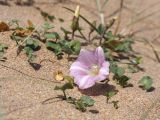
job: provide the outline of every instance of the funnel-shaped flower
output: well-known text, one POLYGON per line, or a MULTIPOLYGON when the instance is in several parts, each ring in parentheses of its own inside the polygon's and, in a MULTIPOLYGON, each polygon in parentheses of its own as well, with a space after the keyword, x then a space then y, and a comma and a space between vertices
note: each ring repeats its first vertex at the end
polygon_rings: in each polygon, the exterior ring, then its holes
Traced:
POLYGON ((104 60, 106 59, 105 58, 103 49, 101 47, 97 47, 95 51, 90 51, 82 49, 81 50, 78 58, 71 66, 70 71, 70 75, 74 77, 74 82, 78 85, 80 89, 86 89, 93 86, 97 81, 101 81, 106 79, 108 77, 109 73, 109 62, 104 60))

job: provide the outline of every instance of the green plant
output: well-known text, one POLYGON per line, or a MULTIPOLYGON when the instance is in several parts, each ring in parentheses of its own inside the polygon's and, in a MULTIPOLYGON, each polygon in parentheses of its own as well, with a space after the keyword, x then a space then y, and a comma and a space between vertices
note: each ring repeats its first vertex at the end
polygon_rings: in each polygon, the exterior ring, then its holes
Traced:
POLYGON ((120 101, 113 101, 109 102, 110 99, 117 94, 118 91, 114 90, 112 91, 106 92, 105 95, 107 99, 107 103, 112 103, 115 109, 118 109, 118 102, 120 101))
POLYGON ((80 99, 76 100, 75 105, 75 107, 79 110, 83 112, 85 112, 87 107, 93 106, 95 102, 91 97, 87 96, 82 96, 80 99))
POLYGON ((142 77, 138 83, 139 83, 141 87, 145 90, 150 90, 152 87, 153 81, 151 77, 149 76, 145 76, 143 77, 142 77))
POLYGON ((24 50, 26 54, 28 57, 28 61, 31 62, 33 61, 36 56, 35 57, 34 52, 37 48, 38 50, 39 45, 39 41, 37 39, 31 38, 27 38, 27 39, 24 46, 24 50))
POLYGON ((61 86, 57 86, 53 89, 55 90, 59 90, 63 92, 63 97, 62 99, 67 101, 67 102, 72 104, 76 107, 75 108, 83 112, 85 112, 87 108, 88 107, 93 106, 95 102, 91 97, 87 96, 83 96, 78 99, 68 96, 67 97, 66 90, 71 89, 75 88, 74 87, 73 82, 73 78, 72 78, 69 76, 65 76, 64 79, 66 79, 68 82, 61 86))
POLYGON ((6 49, 8 49, 8 46, 5 44, 0 44, 0 60, 3 61, 7 58, 4 58, 3 56, 4 54, 6 49))

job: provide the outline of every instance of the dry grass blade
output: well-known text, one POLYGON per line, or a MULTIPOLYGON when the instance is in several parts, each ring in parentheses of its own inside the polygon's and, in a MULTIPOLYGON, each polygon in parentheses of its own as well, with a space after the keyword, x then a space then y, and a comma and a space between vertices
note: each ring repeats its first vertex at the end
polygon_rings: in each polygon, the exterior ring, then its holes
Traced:
POLYGON ((137 13, 136 17, 137 16, 140 16, 141 15, 145 12, 151 8, 152 8, 160 4, 160 2, 157 2, 152 4, 146 8, 144 8, 141 12, 137 13))
POLYGON ((158 10, 151 13, 147 15, 137 19, 128 24, 127 27, 129 27, 133 25, 146 19, 158 13, 159 13, 160 10, 158 8, 158 10))
POLYGON ((160 26, 156 26, 149 28, 150 27, 145 27, 134 31, 131 33, 135 34, 147 31, 158 30, 160 29, 160 26))
MULTIPOLYGON (((90 25, 90 27, 91 27, 98 33, 99 33, 97 28, 90 22, 84 17, 80 14, 79 17, 83 19, 84 21, 90 25)), ((66 7, 62 7, 65 8, 67 10, 71 11, 70 12, 74 13, 74 10, 70 9, 66 7)))
POLYGON ((125 0, 121 0, 120 3, 120 10, 118 18, 118 22, 115 30, 114 35, 116 35, 119 29, 121 21, 122 12, 124 1, 125 0))
POLYGON ((96 2, 97 7, 99 16, 101 21, 101 24, 104 25, 105 24, 104 19, 104 15, 102 7, 100 4, 100 0, 95 0, 96 2))
MULTIPOLYGON (((156 58, 159 63, 160 63, 160 57, 159 57, 157 49, 156 50, 155 46, 151 43, 152 42, 147 39, 143 37, 137 37, 137 39, 139 39, 143 40, 143 42, 147 43, 151 48, 154 53, 156 58)), ((160 37, 156 37, 153 41, 157 39, 158 38, 160 37)), ((142 41, 141 40, 141 42, 142 42, 142 41)))

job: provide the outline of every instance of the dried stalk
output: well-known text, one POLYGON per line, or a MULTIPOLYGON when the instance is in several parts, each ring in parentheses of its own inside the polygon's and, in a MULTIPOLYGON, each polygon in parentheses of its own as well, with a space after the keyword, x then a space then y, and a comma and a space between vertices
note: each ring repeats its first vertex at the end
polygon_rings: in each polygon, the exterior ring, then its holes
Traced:
POLYGON ((115 30, 114 35, 116 35, 119 29, 121 21, 122 12, 124 1, 125 0, 121 0, 120 5, 120 10, 118 18, 118 22, 115 30))

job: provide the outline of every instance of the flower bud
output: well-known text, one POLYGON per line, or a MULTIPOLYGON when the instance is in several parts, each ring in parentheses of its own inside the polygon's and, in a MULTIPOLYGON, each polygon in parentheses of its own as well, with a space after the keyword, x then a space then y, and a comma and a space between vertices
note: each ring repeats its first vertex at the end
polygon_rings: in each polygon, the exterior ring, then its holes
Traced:
POLYGON ((80 10, 80 6, 78 5, 76 8, 74 16, 77 18, 79 17, 80 10))
POLYGON ((79 28, 79 24, 78 21, 79 23, 79 18, 80 8, 78 5, 75 11, 74 17, 73 18, 71 27, 73 31, 75 31, 79 28))
POLYGON ((108 29, 113 26, 113 25, 117 19, 117 17, 114 17, 107 23, 106 28, 107 29, 108 29))

